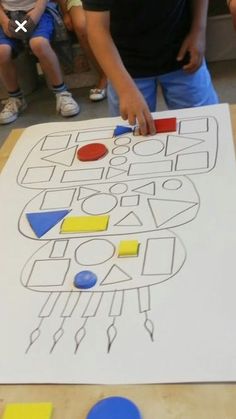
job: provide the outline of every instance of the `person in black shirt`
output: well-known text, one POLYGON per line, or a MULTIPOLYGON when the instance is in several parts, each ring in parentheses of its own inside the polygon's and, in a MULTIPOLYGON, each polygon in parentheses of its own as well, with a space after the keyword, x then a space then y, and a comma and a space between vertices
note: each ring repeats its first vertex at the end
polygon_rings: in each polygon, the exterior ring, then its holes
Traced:
POLYGON ((206 105, 217 103, 218 99, 211 82, 210 76, 204 61, 205 35, 208 5, 208 0, 83 0, 83 6, 86 11, 89 41, 98 60, 109 80, 108 93, 109 105, 113 116, 119 114, 132 125, 138 122, 141 134, 154 133, 154 124, 150 111, 156 111, 156 102, 157 84, 160 83, 169 109, 206 105))

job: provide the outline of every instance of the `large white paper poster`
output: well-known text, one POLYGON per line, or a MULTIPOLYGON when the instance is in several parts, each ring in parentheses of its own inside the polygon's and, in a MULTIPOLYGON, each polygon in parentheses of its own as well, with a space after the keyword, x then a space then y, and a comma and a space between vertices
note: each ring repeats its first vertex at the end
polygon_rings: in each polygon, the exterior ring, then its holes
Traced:
POLYGON ((18 142, 0 177, 1 215, 0 219, 1 273, 0 291, 1 333, 0 358, 0 382, 5 383, 146 383, 220 381, 236 381, 236 290, 235 267, 236 221, 236 184, 234 151, 227 104, 209 107, 158 113, 157 118, 177 117, 177 128, 175 132, 168 132, 145 138, 128 133, 113 137, 114 128, 123 122, 118 118, 94 120, 74 123, 45 124, 28 128, 18 142), (108 153, 101 159, 89 162, 77 160, 77 152, 83 145, 98 142, 107 147, 108 153), (121 241, 138 241, 138 255, 120 258, 118 251, 121 241), (84 271, 90 271, 90 288, 83 289, 74 287, 74 277, 84 271))

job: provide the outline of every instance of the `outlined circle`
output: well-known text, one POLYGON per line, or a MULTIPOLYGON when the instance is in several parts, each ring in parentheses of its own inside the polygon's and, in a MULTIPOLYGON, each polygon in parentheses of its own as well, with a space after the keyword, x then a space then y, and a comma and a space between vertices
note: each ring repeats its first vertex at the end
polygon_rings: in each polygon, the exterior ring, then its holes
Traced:
POLYGON ((114 194, 123 194, 128 191, 128 186, 126 184, 122 183, 117 183, 110 187, 109 191, 114 194))
POLYGON ((183 182, 181 180, 177 179, 169 179, 164 182, 163 181, 162 187, 167 190, 177 190, 181 188, 183 184, 183 182))
POLYGON ((109 241, 105 239, 93 239, 86 241, 79 245, 75 250, 75 259, 78 264, 84 266, 92 266, 102 264, 112 258, 115 253, 115 246, 109 241))
POLYGON ((131 140, 131 138, 127 137, 118 137, 120 138, 116 138, 116 140, 114 142, 117 146, 126 145, 130 144, 131 140))
POLYGON ((122 146, 124 145, 116 147, 112 150, 112 154, 116 155, 120 155, 127 154, 129 152, 130 148, 127 146, 122 146))
POLYGON ((116 197, 107 193, 100 193, 92 195, 84 200, 81 206, 82 211, 87 214, 92 215, 97 215, 106 214, 113 210, 116 206, 118 201, 116 197))
POLYGON ((160 153, 164 148, 164 146, 163 142, 157 139, 146 139, 148 140, 141 141, 133 145, 133 151, 136 155, 143 156, 151 156, 160 153))
POLYGON ((126 163, 127 161, 127 157, 123 156, 119 156, 121 157, 114 157, 109 161, 111 162, 109 162, 111 166, 118 166, 126 163))

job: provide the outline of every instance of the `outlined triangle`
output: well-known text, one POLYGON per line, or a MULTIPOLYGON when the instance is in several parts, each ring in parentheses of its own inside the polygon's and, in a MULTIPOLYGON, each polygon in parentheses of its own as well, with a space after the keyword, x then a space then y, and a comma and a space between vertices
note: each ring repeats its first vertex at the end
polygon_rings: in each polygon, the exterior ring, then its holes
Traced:
POLYGON ((72 147, 62 151, 57 152, 41 158, 43 160, 58 164, 63 165, 69 167, 71 166, 74 160, 75 155, 77 147, 78 146, 74 146, 72 147))
POLYGON ((79 190, 77 200, 83 199, 98 193, 99 193, 101 192, 95 189, 84 187, 80 187, 79 190))
POLYGON ((153 195, 154 197, 155 193, 155 188, 156 190, 155 185, 156 187, 155 182, 150 182, 146 184, 137 188, 136 188, 131 191, 135 191, 138 192, 142 194, 149 195, 153 195))
POLYGON ((132 280, 132 277, 131 277, 124 271, 118 266, 115 263, 110 269, 103 280, 100 285, 106 285, 115 284, 121 282, 129 281, 132 280))
POLYGON ((112 168, 114 167, 109 167, 106 175, 106 179, 109 179, 120 175, 127 172, 125 171, 127 170, 122 169, 112 168))
POLYGON ((132 211, 131 211, 124 217, 115 224, 113 225, 118 226, 127 226, 125 227, 134 226, 142 226, 143 224, 137 215, 132 211))
POLYGON ((186 149, 196 146, 204 142, 204 140, 181 136, 175 135, 170 135, 167 137, 165 157, 170 155, 175 154, 186 149))
POLYGON ((36 213, 26 213, 26 216, 29 223, 36 236, 40 238, 41 237, 45 234, 51 229, 68 214, 71 210, 59 210, 57 211, 38 212, 36 213))
POLYGON ((199 203, 186 201, 171 200, 153 199, 151 198, 147 200, 154 219, 157 228, 164 225, 172 219, 189 210, 195 206, 199 203))

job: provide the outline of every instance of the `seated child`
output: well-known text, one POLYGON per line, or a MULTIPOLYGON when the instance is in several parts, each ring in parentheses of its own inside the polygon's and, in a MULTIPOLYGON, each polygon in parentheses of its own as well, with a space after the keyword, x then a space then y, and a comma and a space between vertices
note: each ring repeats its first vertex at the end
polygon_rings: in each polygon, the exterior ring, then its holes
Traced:
MULTIPOLYGON (((73 116, 79 113, 79 106, 72 97, 71 93, 67 89, 64 83, 58 59, 50 44, 54 29, 54 19, 51 13, 47 9, 47 0, 0 0, 0 78, 8 93, 9 97, 3 109, 0 113, 0 124, 6 124, 15 121, 20 113, 26 108, 26 102, 17 80, 17 70, 13 59, 19 52, 26 40, 21 40, 19 35, 22 31, 22 38, 25 36, 33 54, 36 56, 47 79, 51 85, 56 98, 56 109, 62 116, 66 117, 73 116), (16 24, 17 21, 16 16, 21 16, 24 11, 25 20, 29 22, 29 32, 24 33, 23 29, 19 29, 16 24)), ((28 28, 26 23, 25 28, 28 28)))
POLYGON ((83 9, 81 0, 59 0, 58 2, 60 5, 64 18, 64 22, 66 26, 69 31, 74 31, 80 44, 86 55, 93 65, 97 71, 99 78, 98 82, 95 88, 91 89, 89 97, 93 101, 100 101, 106 97, 106 88, 107 82, 106 77, 103 71, 97 61, 88 43, 86 25, 85 13, 83 9))

